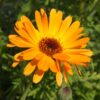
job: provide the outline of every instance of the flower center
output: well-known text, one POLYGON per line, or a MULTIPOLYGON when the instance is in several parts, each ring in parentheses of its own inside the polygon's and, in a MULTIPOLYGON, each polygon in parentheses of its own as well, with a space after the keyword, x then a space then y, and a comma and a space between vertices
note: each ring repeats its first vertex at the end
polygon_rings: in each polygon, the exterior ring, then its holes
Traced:
POLYGON ((39 47, 40 51, 41 51, 49 56, 52 56, 53 54, 58 53, 62 51, 62 48, 60 44, 56 39, 50 38, 43 38, 39 43, 39 47))

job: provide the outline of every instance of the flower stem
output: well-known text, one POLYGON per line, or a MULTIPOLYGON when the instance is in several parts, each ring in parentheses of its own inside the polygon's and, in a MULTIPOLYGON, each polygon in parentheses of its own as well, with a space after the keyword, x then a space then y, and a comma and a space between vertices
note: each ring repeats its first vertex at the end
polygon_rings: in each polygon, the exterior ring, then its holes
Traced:
POLYGON ((26 100, 27 95, 29 91, 32 84, 31 83, 29 84, 28 85, 25 91, 22 95, 20 99, 21 100, 26 100))

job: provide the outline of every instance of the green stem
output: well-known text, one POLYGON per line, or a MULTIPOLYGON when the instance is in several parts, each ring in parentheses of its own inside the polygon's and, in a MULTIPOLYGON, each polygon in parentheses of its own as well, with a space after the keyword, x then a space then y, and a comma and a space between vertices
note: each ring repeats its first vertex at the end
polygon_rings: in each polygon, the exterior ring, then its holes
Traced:
POLYGON ((22 95, 20 99, 21 100, 26 100, 27 95, 29 91, 32 84, 29 84, 26 89, 24 93, 22 95))

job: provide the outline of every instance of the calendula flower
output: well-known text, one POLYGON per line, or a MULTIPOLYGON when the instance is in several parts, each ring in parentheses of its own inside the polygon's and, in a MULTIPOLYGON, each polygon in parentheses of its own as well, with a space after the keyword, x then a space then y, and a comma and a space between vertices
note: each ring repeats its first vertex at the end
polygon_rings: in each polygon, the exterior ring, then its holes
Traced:
POLYGON ((48 19, 46 12, 42 9, 41 8, 40 12, 36 10, 35 13, 35 19, 37 28, 35 28, 31 22, 26 16, 22 16, 20 20, 18 20, 15 24, 15 31, 16 31, 18 35, 13 34, 9 35, 9 39, 10 43, 6 45, 9 47, 14 47, 25 48, 25 50, 16 54, 14 57, 14 62, 11 66, 15 67, 22 61, 27 60, 29 61, 24 70, 23 73, 27 76, 34 72, 33 77, 33 82, 36 83, 40 82, 44 75, 46 71, 50 70, 51 71, 56 74, 56 79, 58 86, 61 86, 62 82, 62 78, 64 77, 66 83, 67 81, 67 74, 73 75, 72 66, 70 65, 74 65, 76 66, 81 65, 86 66, 89 61, 90 63, 90 58, 92 54, 92 51, 87 49, 86 48, 88 41, 89 43, 89 38, 84 36, 84 34, 82 34, 83 28, 84 27, 80 27, 80 21, 76 21, 72 23, 72 16, 69 16, 64 19, 62 19, 63 15, 62 11, 56 11, 56 9, 51 9, 50 14, 48 19))

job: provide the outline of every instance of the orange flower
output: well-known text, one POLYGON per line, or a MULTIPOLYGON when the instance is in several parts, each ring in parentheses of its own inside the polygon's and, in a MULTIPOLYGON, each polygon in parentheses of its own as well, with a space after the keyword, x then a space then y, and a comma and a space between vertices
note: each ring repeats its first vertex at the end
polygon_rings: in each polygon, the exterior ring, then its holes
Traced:
POLYGON ((55 9, 51 9, 49 17, 49 20, 46 13, 42 8, 39 13, 36 9, 35 13, 35 17, 37 28, 38 29, 35 28, 31 22, 26 16, 22 16, 21 19, 16 22, 15 26, 15 30, 18 34, 19 35, 15 35, 13 34, 9 35, 9 39, 10 43, 6 45, 9 47, 14 47, 16 46, 20 48, 24 48, 27 49, 23 51, 18 53, 14 56, 14 62, 11 66, 16 67, 21 61, 28 60, 29 62, 26 66, 24 70, 24 75, 28 76, 29 75, 33 72, 35 71, 34 75, 33 76, 33 82, 36 83, 40 82, 42 78, 44 75, 44 73, 50 69, 52 72, 56 74, 56 79, 58 86, 61 86, 62 82, 62 78, 64 77, 66 83, 67 81, 67 73, 71 75, 73 75, 73 73, 72 68, 70 64, 75 65, 81 65, 86 66, 87 63, 90 62, 90 56, 92 56, 92 51, 85 49, 86 46, 89 41, 89 38, 84 36, 84 34, 79 34, 83 31, 83 27, 80 27, 80 22, 78 21, 76 21, 72 23, 72 17, 70 16, 66 17, 64 20, 62 19, 63 15, 64 14, 60 11, 56 11, 55 9))

